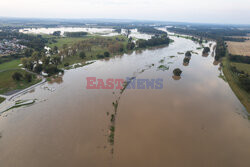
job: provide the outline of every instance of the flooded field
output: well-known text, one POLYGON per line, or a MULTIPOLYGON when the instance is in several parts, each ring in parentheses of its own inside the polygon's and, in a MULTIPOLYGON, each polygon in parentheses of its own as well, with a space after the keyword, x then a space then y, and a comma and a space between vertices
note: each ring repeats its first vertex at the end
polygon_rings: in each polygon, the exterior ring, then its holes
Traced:
MULTIPOLYGON (((53 34, 53 32, 58 31, 60 31, 62 36, 65 32, 87 32, 90 34, 94 34, 104 36, 115 36, 121 34, 126 34, 127 32, 127 30, 123 29, 121 29, 121 33, 116 32, 115 29, 109 28, 93 28, 75 27, 62 27, 58 28, 32 28, 20 29, 19 32, 29 34, 53 34)), ((130 29, 130 32, 129 37, 132 37, 138 39, 145 39, 147 40, 151 38, 153 36, 148 34, 138 32, 138 30, 136 29, 130 29)))
MULTIPOLYGON (((66 167, 70 166, 79 167, 94 167, 98 166, 107 167, 146 167, 159 166, 182 167, 233 167, 237 166, 244 167, 250 167, 250 148, 250 124, 246 111, 225 81, 218 62, 214 62, 214 53, 203 55, 199 45, 187 39, 171 37, 175 42, 166 47, 134 52, 128 55, 118 56, 107 60, 97 61, 93 64, 72 70, 66 71, 63 77, 37 87, 28 93, 12 99, 12 101, 36 100, 33 104, 10 110, 1 114, 0 119, 0 164, 4 167, 50 167, 55 166, 66 167), (163 79, 163 88, 151 89, 95 90, 86 89, 87 85, 86 77, 95 77, 99 79, 124 79, 128 78, 135 79, 163 79), (173 76, 173 71, 178 67, 182 72, 181 77, 173 76), (192 51, 192 56, 188 58, 183 54, 187 51, 192 51)), ((7 101, 0 105, 6 105, 7 101)), ((211 48, 216 44, 212 43, 211 48)))
POLYGON ((64 32, 87 32, 93 34, 97 33, 104 34, 110 33, 114 32, 114 29, 108 28, 91 28, 75 27, 60 27, 58 28, 31 28, 21 29, 20 32, 25 33, 43 34, 53 34, 53 32, 57 31, 61 31, 61 34, 64 34, 64 32))

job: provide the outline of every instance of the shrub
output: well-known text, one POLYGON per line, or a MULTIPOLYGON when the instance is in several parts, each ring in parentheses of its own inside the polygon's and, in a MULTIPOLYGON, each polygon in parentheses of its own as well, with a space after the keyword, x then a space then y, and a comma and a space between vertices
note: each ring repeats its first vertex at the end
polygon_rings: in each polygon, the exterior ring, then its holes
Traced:
POLYGON ((23 76, 21 73, 17 72, 15 72, 12 76, 13 80, 18 81, 20 81, 23 76))
POLYGON ((64 64, 64 67, 68 67, 69 65, 68 61, 67 63, 64 64))
POLYGON ((45 67, 44 71, 50 75, 52 75, 58 73, 59 71, 56 65, 50 64, 49 65, 45 67))
POLYGON ((98 54, 97 57, 99 59, 103 59, 105 57, 102 55, 98 54))
POLYGON ((81 51, 79 54, 80 58, 84 59, 86 56, 85 52, 81 51))
POLYGON ((135 47, 135 43, 133 42, 129 42, 127 45, 127 49, 130 50, 134 49, 135 47))
POLYGON ((39 73, 43 70, 43 68, 41 64, 37 64, 34 69, 34 72, 39 73))
POLYGON ((108 52, 104 52, 104 56, 107 57, 111 56, 110 55, 110 53, 108 52))
POLYGON ((239 80, 240 84, 244 90, 245 89, 247 92, 250 92, 250 77, 249 79, 248 75, 244 74, 240 74, 239 76, 239 80))
POLYGON ((32 80, 32 74, 26 73, 25 74, 24 78, 27 82, 31 82, 32 80))

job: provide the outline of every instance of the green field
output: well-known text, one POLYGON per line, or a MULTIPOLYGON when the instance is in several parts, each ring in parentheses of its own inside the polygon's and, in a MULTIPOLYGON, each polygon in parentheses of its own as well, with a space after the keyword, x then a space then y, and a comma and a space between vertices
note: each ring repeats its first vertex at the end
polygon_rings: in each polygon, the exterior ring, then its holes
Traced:
POLYGON ((86 37, 73 38, 63 37, 59 37, 54 39, 58 42, 48 44, 48 47, 53 48, 55 46, 59 47, 57 48, 62 48, 63 45, 66 44, 69 46, 77 42, 85 40, 91 38, 90 36, 86 36, 86 37))
MULTIPOLYGON (((51 48, 52 48, 55 46, 57 46, 60 50, 64 44, 67 44, 69 48, 70 47, 75 44, 79 42, 84 41, 98 39, 104 39, 108 40, 105 42, 111 42, 115 43, 118 42, 117 39, 124 45, 124 51, 119 54, 121 54, 127 52, 126 46, 128 41, 128 39, 124 36, 121 35, 112 37, 105 37, 93 35, 89 35, 85 37, 76 38, 66 37, 58 37, 56 40, 57 42, 50 44, 47 45, 51 48)), ((63 68, 65 63, 69 63, 71 65, 77 63, 83 63, 86 61, 90 60, 94 60, 98 59, 97 55, 99 54, 101 55, 105 54, 103 53, 109 50, 107 49, 109 48, 94 44, 93 43, 91 50, 92 51, 85 51, 86 57, 83 59, 80 58, 78 52, 76 55, 70 56, 65 57, 62 63, 57 67, 62 68, 63 68)), ((111 57, 118 54, 117 53, 115 54, 110 54, 110 58, 111 57)))
POLYGON ((17 90, 19 90, 24 89, 33 85, 41 81, 41 79, 39 79, 35 76, 37 75, 32 75, 33 79, 32 78, 32 82, 28 82, 24 80, 18 81, 14 81, 12 77, 13 73, 15 72, 19 72, 23 75, 28 72, 21 70, 7 70, 9 71, 0 72, 0 94, 4 94, 10 91, 17 90))
POLYGON ((63 45, 66 44, 69 46, 81 41, 82 41, 93 38, 109 38, 113 40, 116 38, 122 39, 126 40, 127 39, 126 37, 121 35, 110 37, 106 37, 95 35, 88 35, 84 37, 57 37, 51 38, 53 37, 52 35, 50 39, 49 37, 46 37, 50 40, 49 41, 47 46, 51 48, 53 48, 55 46, 59 47, 57 48, 62 48, 63 45), (52 42, 52 39, 56 40, 58 42, 52 42))
POLYGON ((222 61, 223 63, 223 72, 230 86, 234 92, 235 94, 241 102, 246 108, 246 109, 250 114, 250 94, 240 87, 238 82, 238 77, 231 71, 230 66, 231 68, 231 63, 237 66, 236 68, 239 69, 250 71, 249 67, 250 65, 241 63, 233 63, 228 60, 228 57, 224 57, 222 61))
POLYGON ((17 69, 21 68, 21 67, 17 65, 21 64, 21 60, 20 59, 18 60, 12 60, 12 61, 0 64, 0 71, 5 70, 13 69, 17 69))
POLYGON ((246 73, 250 74, 250 64, 240 63, 231 62, 231 66, 235 66, 238 70, 243 71, 246 73))

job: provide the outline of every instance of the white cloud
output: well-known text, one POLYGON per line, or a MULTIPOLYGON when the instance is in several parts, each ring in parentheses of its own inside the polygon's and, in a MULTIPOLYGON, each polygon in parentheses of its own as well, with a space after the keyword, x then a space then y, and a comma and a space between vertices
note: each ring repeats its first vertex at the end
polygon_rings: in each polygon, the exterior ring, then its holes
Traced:
POLYGON ((203 22, 226 23, 243 23, 250 24, 250 7, 249 0, 211 0, 207 1, 197 0, 21 0, 1 0, 0 11, 0 16, 23 17, 63 18, 94 18, 139 19, 153 19, 171 21, 203 22))

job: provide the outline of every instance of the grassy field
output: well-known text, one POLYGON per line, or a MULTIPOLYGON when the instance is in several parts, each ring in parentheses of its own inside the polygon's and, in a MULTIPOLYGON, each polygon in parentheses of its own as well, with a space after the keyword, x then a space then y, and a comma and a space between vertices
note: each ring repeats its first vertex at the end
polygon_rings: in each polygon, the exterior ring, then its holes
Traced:
POLYGON ((5 99, 6 98, 0 97, 0 103, 2 103, 5 99))
POLYGON ((235 66, 238 70, 243 71, 249 74, 250 76, 250 64, 240 63, 231 62, 231 66, 235 66))
MULTIPOLYGON (((124 36, 120 35, 121 36, 107 37, 97 36, 91 35, 93 36, 89 36, 78 38, 58 38, 56 43, 51 44, 47 45, 52 48, 55 46, 56 46, 60 49, 65 44, 67 44, 69 48, 70 47, 75 44, 82 41, 86 41, 91 40, 93 43, 93 40, 98 39, 105 39, 104 41, 108 43, 121 43, 124 47, 124 51, 120 53, 120 54, 127 52, 126 46, 127 44, 128 39, 124 36), (119 39, 119 41, 116 40, 119 39)), ((73 56, 69 56, 65 57, 62 63, 57 67, 62 68, 63 68, 65 63, 69 63, 69 65, 71 65, 77 63, 82 63, 86 61, 99 59, 98 58, 97 55, 103 55, 104 53, 104 52, 108 51, 108 48, 106 47, 94 44, 91 48, 91 51, 84 51, 86 55, 87 56, 83 59, 80 58, 78 54, 77 52, 77 54, 73 56)), ((110 53, 110 57, 119 54, 118 52, 114 54, 110 53)))
POLYGON ((59 47, 57 48, 62 48, 63 45, 66 44, 69 46, 77 42, 85 40, 91 38, 91 36, 88 36, 84 37, 73 38, 65 37, 59 37, 54 39, 58 42, 48 44, 48 47, 53 48, 55 46, 59 47))
POLYGON ((66 44, 69 46, 70 46, 78 42, 86 40, 93 38, 109 38, 113 40, 116 38, 122 39, 126 39, 126 37, 121 35, 117 36, 109 37, 100 36, 96 35, 88 35, 84 37, 60 37, 52 38, 58 42, 51 42, 51 40, 49 40, 48 47, 53 48, 55 46, 59 47, 57 48, 62 48, 63 45, 66 44))
POLYGON ((32 82, 28 82, 24 80, 18 81, 18 82, 13 80, 12 78, 12 74, 15 72, 19 72, 23 75, 27 72, 23 70, 7 70, 9 71, 0 72, 0 94, 4 94, 10 91, 17 90, 17 89, 19 90, 24 89, 37 83, 41 81, 41 79, 38 79, 34 74, 33 77, 32 82))
POLYGON ((14 69, 21 68, 21 67, 17 65, 21 64, 21 60, 20 59, 18 60, 12 60, 12 61, 0 64, 0 71, 5 70, 14 69))
POLYGON ((227 42, 229 53, 235 55, 250 56, 250 41, 248 40, 244 42, 233 42, 229 41, 227 42))
MULTIPOLYGON (((248 93, 239 86, 238 79, 236 75, 230 70, 231 63, 228 59, 228 57, 224 57, 222 61, 223 63, 223 72, 230 86, 234 92, 235 94, 241 102, 246 108, 249 113, 250 113, 250 94, 248 93)), ((248 67, 241 63, 235 63, 236 66, 237 64, 237 68, 245 69, 250 70, 248 64, 248 67)))

